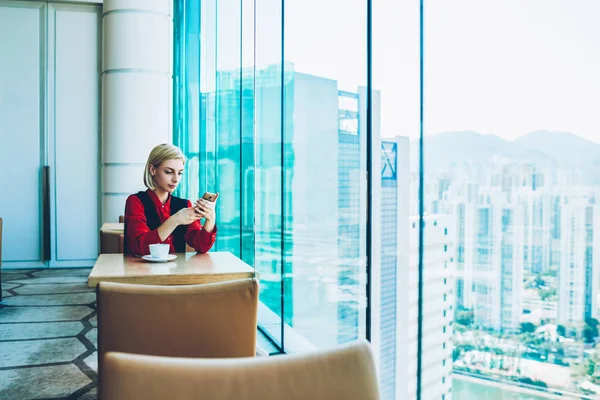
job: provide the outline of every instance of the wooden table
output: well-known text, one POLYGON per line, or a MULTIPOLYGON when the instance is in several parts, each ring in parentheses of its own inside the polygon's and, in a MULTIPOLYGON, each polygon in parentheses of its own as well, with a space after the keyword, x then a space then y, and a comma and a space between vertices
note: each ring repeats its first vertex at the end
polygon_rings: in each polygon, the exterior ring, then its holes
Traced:
POLYGON ((101 227, 100 231, 117 231, 122 233, 124 230, 124 223, 104 223, 101 227))
POLYGON ((88 278, 88 287, 95 287, 99 282, 104 281, 128 283, 162 285, 175 285, 196 284, 217 282, 254 277, 254 269, 230 252, 213 252, 205 254, 187 253, 178 253, 177 258, 170 262, 160 263, 148 262, 138 257, 128 256, 121 254, 100 254, 88 278))

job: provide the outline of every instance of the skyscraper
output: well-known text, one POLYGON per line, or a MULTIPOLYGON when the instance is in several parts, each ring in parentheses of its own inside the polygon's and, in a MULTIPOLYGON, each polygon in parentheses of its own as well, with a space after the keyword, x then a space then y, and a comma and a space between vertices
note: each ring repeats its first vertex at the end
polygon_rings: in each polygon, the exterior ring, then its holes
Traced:
MULTIPOLYGON (((450 215, 426 215, 423 220, 424 231, 422 249, 424 255, 423 264, 423 306, 422 349, 421 360, 422 364, 421 391, 422 398, 451 400, 452 374, 452 322, 454 318, 454 244, 454 224, 450 215)), ((409 223, 409 237, 410 249, 408 266, 400 279, 408 281, 408 291, 401 296, 399 307, 407 310, 407 318, 402 325, 407 329, 407 340, 400 344, 406 347, 408 374, 404 377, 399 377, 400 386, 399 398, 414 398, 416 389, 417 342, 418 338, 418 302, 419 240, 419 216, 411 216, 409 223)))
POLYGON ((600 240, 592 231, 600 221, 595 191, 590 188, 565 186, 552 170, 541 172, 531 165, 500 161, 487 164, 484 175, 465 170, 461 173, 453 172, 453 180, 447 191, 440 195, 443 210, 454 215, 456 223, 457 306, 473 310, 475 326, 505 332, 519 332, 523 314, 525 283, 534 279, 547 290, 556 289, 556 295, 547 291, 541 299, 537 291, 529 292, 528 305, 544 303, 547 310, 558 310, 552 315, 545 313, 537 319, 537 323, 556 322, 569 326, 579 326, 587 319, 599 316, 597 294, 600 287, 600 240))
MULTIPOLYGON (((341 91, 336 80, 295 72, 292 64, 285 64, 284 88, 281 84, 281 65, 254 71, 226 71, 220 72, 216 108, 221 104, 233 109, 239 109, 239 89, 253 88, 254 103, 243 101, 241 114, 254 122, 255 168, 247 175, 254 180, 256 194, 254 201, 255 240, 255 266, 261 277, 261 301, 297 332, 317 347, 326 347, 365 336, 366 276, 366 182, 364 178, 366 169, 366 91, 358 86, 355 92, 341 91), (281 285, 285 286, 285 298, 281 301, 281 285), (247 79, 246 73, 254 73, 254 79, 247 79)), ((216 122, 207 117, 207 123, 221 128, 219 135, 226 135, 229 129, 235 129, 236 123, 221 121, 228 113, 220 112, 216 122)), ((239 158, 239 147, 218 149, 239 158)), ((378 107, 374 106, 372 115, 377 122, 378 107)), ((372 135, 380 135, 375 127, 372 135)))
POLYGON ((363 250, 361 239, 361 228, 363 224, 361 216, 361 208, 365 205, 361 200, 361 161, 365 150, 361 143, 365 132, 361 130, 361 123, 360 102, 365 100, 359 94, 345 91, 338 91, 338 152, 337 156, 338 164, 338 239, 339 277, 338 275, 339 290, 345 295, 346 299, 338 303, 338 318, 340 325, 338 331, 338 342, 341 343, 357 339, 359 335, 360 317, 360 303, 356 297, 360 292, 361 254, 363 250))
POLYGON ((512 201, 508 193, 495 186, 485 186, 468 177, 454 181, 452 186, 445 195, 442 208, 452 215, 456 228, 455 234, 457 271, 456 294, 458 307, 474 310, 474 321, 476 325, 500 331, 515 331, 519 329, 521 321, 522 303, 523 270, 525 263, 526 242, 525 225, 528 220, 528 212, 527 203, 512 201))
POLYGON ((402 137, 391 139, 381 140, 381 147, 374 150, 380 153, 381 165, 380 196, 373 196, 381 199, 379 203, 381 218, 381 252, 379 309, 381 322, 379 339, 380 343, 379 368, 380 372, 380 386, 383 399, 403 398, 403 393, 406 393, 406 382, 408 378, 408 365, 405 361, 408 356, 408 349, 405 345, 409 333, 407 327, 408 309, 401 307, 406 304, 403 300, 408 293, 409 282, 405 275, 408 269, 408 259, 409 245, 408 241, 409 201, 407 194, 409 187, 409 139, 402 137))
POLYGON ((594 233, 594 226, 598 227, 600 222, 600 209, 595 202, 595 197, 583 195, 573 195, 571 196, 561 196, 561 231, 560 252, 561 256, 558 295, 558 323, 571 326, 578 325, 590 318, 598 318, 598 303, 597 299, 600 282, 600 239, 594 233))
MULTIPOLYGON (((374 193, 374 198, 378 198, 381 238, 380 286, 376 301, 381 322, 379 329, 379 370, 382 399, 410 399, 416 396, 416 383, 418 324, 419 216, 410 216, 410 186, 411 182, 409 140, 403 136, 392 139, 382 139, 380 148, 381 170, 379 193, 374 193)), ((454 314, 453 287, 454 222, 449 215, 430 215, 425 217, 425 225, 423 249, 425 255, 423 268, 425 272, 423 299, 423 353, 422 392, 423 398, 451 398, 452 364, 451 322, 454 314)))

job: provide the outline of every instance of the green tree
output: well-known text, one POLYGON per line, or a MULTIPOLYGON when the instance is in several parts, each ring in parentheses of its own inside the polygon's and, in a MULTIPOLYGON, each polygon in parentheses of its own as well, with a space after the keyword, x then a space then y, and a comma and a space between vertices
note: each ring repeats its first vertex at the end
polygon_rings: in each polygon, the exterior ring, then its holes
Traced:
POLYGON ((545 286, 545 280, 540 276, 542 275, 537 275, 535 279, 535 283, 537 287, 541 287, 545 286))
POLYGON ((525 323, 521 323, 521 333, 534 333, 536 329, 536 327, 533 323, 529 322, 523 322, 525 323))
POLYGON ((575 371, 574 375, 578 378, 590 377, 593 376, 596 370, 596 363, 592 358, 588 358, 579 364, 575 366, 574 371, 575 371))
POLYGON ((557 290, 556 292, 556 288, 544 288, 540 290, 539 294, 542 301, 546 301, 556 296, 557 290))
POLYGON ((594 343, 599 334, 598 327, 598 320, 597 320, 593 318, 588 318, 590 319, 586 319, 585 324, 583 331, 584 342, 587 343, 594 343))
POLYGON ((455 317, 455 322, 465 326, 469 326, 473 323, 474 319, 474 314, 473 310, 471 310, 460 308, 461 309, 457 309, 455 317))
POLYGON ((522 383, 530 385, 535 385, 541 387, 547 387, 547 385, 545 382, 537 380, 534 381, 534 380, 528 377, 519 377, 517 380, 522 383))
POLYGON ((453 350, 452 356, 453 362, 456 362, 460 356, 461 354, 461 349, 457 347, 456 346, 453 350))

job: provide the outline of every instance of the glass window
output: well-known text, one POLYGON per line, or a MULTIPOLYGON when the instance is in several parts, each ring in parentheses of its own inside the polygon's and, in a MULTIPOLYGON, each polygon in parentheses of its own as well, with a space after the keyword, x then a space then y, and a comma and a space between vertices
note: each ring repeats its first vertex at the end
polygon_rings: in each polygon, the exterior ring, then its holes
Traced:
POLYGON ((534 385, 537 390, 597 395, 598 332, 600 272, 594 261, 599 250, 593 228, 598 225, 600 129, 596 113, 600 53, 595 41, 600 35, 595 17, 600 11, 593 0, 576 0, 572 3, 507 0, 480 1, 312 0, 176 0, 174 31, 174 141, 182 147, 189 161, 179 195, 194 199, 207 190, 220 192, 216 251, 231 251, 256 268, 261 280, 259 327, 284 351, 331 346, 375 333, 383 398, 394 398, 396 392, 426 398, 454 391, 457 398, 476 389, 453 371, 481 378, 482 385, 501 376, 508 383, 503 390, 514 391, 509 383, 534 385), (411 375, 398 379, 397 357, 410 365, 411 375), (442 366, 441 377, 449 389, 439 389, 439 377, 423 364, 442 366), (451 327, 446 324, 447 308, 454 317, 451 327), (440 318, 440 300, 448 302, 440 318), (442 353, 431 343, 444 343, 442 353), (370 278, 373 296, 366 289, 370 278))
POLYGON ((254 46, 254 35, 242 35, 241 27, 253 23, 253 8, 251 2, 178 0, 174 4, 175 17, 174 30, 174 142, 181 147, 187 158, 186 173, 179 189, 180 196, 193 200, 201 196, 206 191, 221 193, 217 203, 218 233, 214 250, 231 252, 250 264, 254 264, 254 109, 254 78, 253 74, 254 46))
MULTIPOLYGON (((600 49, 597 45, 600 29, 594 16, 600 11, 598 2, 583 0, 565 2, 498 0, 483 3, 473 0, 425 2, 424 13, 424 97, 425 187, 440 189, 425 191, 425 212, 429 215, 444 214, 454 221, 448 232, 450 253, 456 248, 454 274, 447 277, 457 288, 447 299, 456 304, 452 329, 454 347, 448 368, 483 379, 476 384, 462 379, 460 374, 452 374, 454 398, 465 398, 474 393, 493 393, 488 381, 501 379, 509 383, 489 397, 520 397, 518 385, 524 383, 542 392, 566 391, 567 396, 599 396, 595 367, 597 358, 599 270, 594 266, 594 231, 599 211, 596 204, 599 182, 596 161, 600 152, 600 123, 594 110, 600 87, 600 49)), ((433 288, 424 297, 433 296, 433 288)))
MULTIPOLYGON (((365 336, 366 328, 366 149, 367 132, 366 55, 366 2, 361 0, 344 1, 286 0, 284 14, 284 74, 286 81, 284 92, 283 134, 285 149, 283 164, 286 178, 282 191, 285 205, 284 234, 289 245, 284 250, 284 315, 286 323, 316 347, 328 347, 365 336)), ((270 110, 269 105, 264 103, 265 111, 270 110)))
POLYGON ((377 107, 367 110, 367 10, 365 1, 335 2, 262 0, 258 1, 175 0, 174 124, 176 144, 180 145, 188 158, 188 172, 180 194, 191 199, 207 190, 220 192, 217 211, 218 238, 214 251, 230 251, 256 268, 261 280, 259 326, 284 352, 331 346, 367 336, 367 140, 372 124, 367 125, 367 111, 377 113, 377 107))

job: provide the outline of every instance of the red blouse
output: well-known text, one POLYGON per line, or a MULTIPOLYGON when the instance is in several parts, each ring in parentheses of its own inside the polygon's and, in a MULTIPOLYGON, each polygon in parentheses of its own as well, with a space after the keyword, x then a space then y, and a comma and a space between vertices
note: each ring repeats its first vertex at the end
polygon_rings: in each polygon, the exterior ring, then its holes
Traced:
MULTIPOLYGON (((170 244, 170 253, 175 253, 175 248, 173 244, 173 238, 171 234, 162 242, 158 233, 158 229, 152 230, 148 227, 143 205, 139 198, 135 195, 131 195, 126 199, 125 214, 125 223, 127 223, 127 236, 125 239, 128 243, 128 251, 133 254, 142 255, 150 254, 149 249, 149 244, 170 244)), ((214 243, 216 236, 216 225, 213 231, 209 233, 201 227, 199 220, 189 224, 185 237, 186 243, 192 247, 199 253, 205 253, 209 251, 214 243)), ((171 215, 171 196, 170 193, 164 205, 160 201, 154 191, 148 189, 147 192, 155 206, 162 225, 171 215)), ((188 199, 188 207, 192 207, 191 203, 188 199)))

